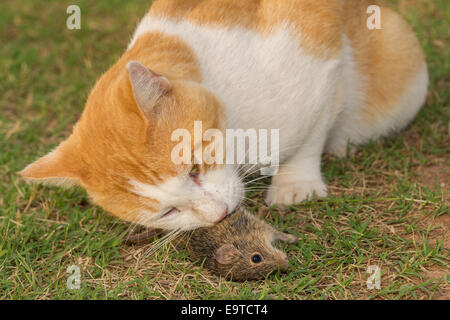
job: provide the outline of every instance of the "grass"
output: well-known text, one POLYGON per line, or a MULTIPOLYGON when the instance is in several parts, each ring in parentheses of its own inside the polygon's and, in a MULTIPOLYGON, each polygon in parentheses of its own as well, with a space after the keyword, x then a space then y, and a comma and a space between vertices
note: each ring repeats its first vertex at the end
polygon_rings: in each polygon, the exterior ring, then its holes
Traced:
MULTIPOLYGON (((267 221, 301 238, 298 244, 285 246, 292 266, 287 274, 273 274, 263 281, 231 282, 215 277, 190 260, 184 251, 167 246, 150 257, 145 257, 147 246, 128 247, 122 240, 130 227, 89 204, 85 192, 79 189, 66 190, 25 184, 15 173, 37 157, 49 151, 67 136, 82 110, 86 97, 96 78, 116 60, 124 49, 136 24, 148 5, 137 0, 87 1, 55 1, 8 0, 0 2, 0 177, 0 299, 167 299, 171 298, 222 299, 449 299, 449 226, 450 143, 449 130, 450 41, 449 34, 450 9, 448 0, 394 0, 394 5, 412 24, 418 34, 427 56, 432 84, 426 106, 411 126, 398 136, 369 144, 347 159, 339 160, 325 155, 323 172, 330 187, 330 198, 291 206, 288 210, 269 209, 265 217, 267 221), (71 31, 65 28, 66 9, 69 4, 80 4, 82 15, 82 29, 71 31), (72 263, 81 267, 81 289, 67 289, 67 269, 72 263), (379 265, 381 273, 381 290, 369 290, 366 286, 369 265, 379 265)), ((253 211, 264 206, 261 191, 248 193, 253 211)))

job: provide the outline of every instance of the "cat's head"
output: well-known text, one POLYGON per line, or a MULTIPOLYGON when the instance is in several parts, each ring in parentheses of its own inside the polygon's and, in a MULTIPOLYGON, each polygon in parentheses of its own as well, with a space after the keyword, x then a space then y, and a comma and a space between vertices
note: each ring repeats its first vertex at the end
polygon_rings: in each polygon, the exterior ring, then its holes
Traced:
MULTIPOLYGON (((221 104, 212 94, 194 82, 179 80, 170 81, 137 62, 129 62, 125 64, 117 64, 101 77, 88 97, 86 107, 71 136, 50 153, 31 164, 19 173, 24 177, 41 182, 63 185, 79 185, 85 188, 93 201, 101 207, 124 220, 166 230, 181 229, 186 230, 212 225, 234 210, 242 196, 242 186, 239 178, 233 167, 215 164, 178 164, 173 161, 172 151, 179 141, 173 141, 172 134, 176 129, 186 129, 194 136, 194 121, 201 121, 203 131, 212 128, 223 129, 224 116, 221 104)), ((194 154, 194 140, 190 145, 194 154)), ((205 148, 204 143, 195 147, 205 148)))

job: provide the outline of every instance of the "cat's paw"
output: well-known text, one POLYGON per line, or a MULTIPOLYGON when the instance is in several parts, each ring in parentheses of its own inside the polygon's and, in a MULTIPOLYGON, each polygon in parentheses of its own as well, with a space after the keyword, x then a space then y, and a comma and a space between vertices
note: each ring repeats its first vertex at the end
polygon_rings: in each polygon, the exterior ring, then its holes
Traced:
POLYGON ((311 180, 292 180, 292 178, 279 176, 274 178, 266 196, 266 203, 271 206, 276 204, 289 205, 300 202, 307 199, 311 199, 313 196, 320 197, 327 197, 327 187, 321 179, 311 180))

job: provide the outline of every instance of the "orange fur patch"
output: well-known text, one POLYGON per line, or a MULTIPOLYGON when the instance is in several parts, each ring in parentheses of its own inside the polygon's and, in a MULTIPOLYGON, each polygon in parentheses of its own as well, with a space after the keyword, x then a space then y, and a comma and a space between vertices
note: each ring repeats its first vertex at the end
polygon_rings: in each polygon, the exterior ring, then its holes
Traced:
POLYGON ((321 58, 331 58, 337 54, 341 45, 341 36, 342 25, 339 0, 249 0, 245 1, 239 0, 158 0, 151 7, 150 14, 161 17, 169 17, 174 20, 180 20, 185 19, 197 24, 224 27, 243 27, 259 33, 270 34, 275 27, 285 23, 290 25, 297 31, 299 43, 304 50, 314 56, 321 58))
POLYGON ((364 111, 368 120, 373 121, 383 116, 390 108, 394 107, 407 88, 408 83, 424 64, 424 56, 419 43, 410 26, 396 13, 385 6, 383 1, 376 0, 248 0, 157 0, 150 9, 151 15, 167 17, 177 20, 185 19, 201 25, 211 25, 221 27, 231 27, 238 26, 269 35, 274 27, 287 22, 298 31, 300 45, 307 52, 315 57, 327 59, 335 57, 341 47, 341 36, 343 32, 348 36, 354 49, 359 72, 368 79, 365 107, 364 111), (370 5, 379 5, 381 9, 382 30, 369 30, 366 25, 369 16, 366 11, 370 5), (405 57, 408 57, 409 63, 404 63, 405 57))
POLYGON ((392 10, 384 6, 381 1, 365 0, 344 1, 343 11, 345 24, 345 32, 349 38, 355 54, 358 70, 367 80, 367 86, 364 113, 368 121, 381 121, 388 111, 398 105, 398 101, 406 91, 410 82, 425 64, 424 55, 416 36, 412 29, 405 20, 392 10), (367 6, 377 3, 381 8, 381 30, 371 30, 366 27, 366 21, 368 16, 366 12, 367 6))

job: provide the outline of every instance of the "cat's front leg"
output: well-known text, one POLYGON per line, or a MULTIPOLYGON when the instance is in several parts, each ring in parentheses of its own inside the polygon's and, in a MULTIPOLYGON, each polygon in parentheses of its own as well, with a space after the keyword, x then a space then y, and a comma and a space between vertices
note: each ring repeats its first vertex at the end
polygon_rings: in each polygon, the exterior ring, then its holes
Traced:
POLYGON ((280 204, 285 205, 289 205, 300 202, 313 196, 322 197, 327 197, 327 188, 322 178, 320 167, 321 167, 321 156, 323 148, 323 139, 318 140, 314 139, 301 148, 296 154, 283 164, 280 167, 277 173, 273 176, 271 185, 266 196, 266 202, 270 205, 280 204))
POLYGON ((303 201, 314 196, 323 197, 327 197, 327 188, 321 176, 320 169, 316 169, 320 166, 320 159, 310 159, 302 159, 301 161, 293 162, 290 161, 283 166, 281 166, 277 174, 272 179, 272 183, 268 191, 266 198, 266 202, 270 205, 278 204, 289 205, 303 201))

